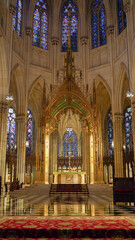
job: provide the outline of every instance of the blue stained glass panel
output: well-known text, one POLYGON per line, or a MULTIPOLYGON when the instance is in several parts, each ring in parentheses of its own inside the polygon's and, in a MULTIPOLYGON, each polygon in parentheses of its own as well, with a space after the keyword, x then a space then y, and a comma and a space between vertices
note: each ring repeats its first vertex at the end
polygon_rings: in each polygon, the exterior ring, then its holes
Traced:
POLYGON ((13 20, 13 29, 17 32, 20 37, 22 33, 22 18, 23 8, 23 4, 22 0, 17 0, 16 11, 16 18, 14 15, 13 20))
POLYGON ((41 18, 41 47, 45 49, 47 49, 48 45, 47 47, 48 39, 48 33, 47 35, 48 31, 48 19, 47 14, 48 13, 44 12, 41 18))
POLYGON ((106 8, 102 7, 99 14, 99 24, 100 28, 99 26, 100 30, 100 46, 101 46, 105 44, 106 44, 106 18, 105 9, 106 8))
POLYGON ((71 157, 77 157, 78 153, 77 155, 77 137, 74 131, 70 131, 72 132, 66 132, 64 136, 63 149, 63 157, 69 156, 69 152, 71 152, 71 157))
POLYGON ((92 41, 92 48, 97 48, 95 47, 101 46, 105 44, 106 44, 107 40, 106 35, 106 13, 104 5, 104 2, 101 0, 95 0, 92 2, 91 9, 92 9, 91 14, 91 23, 92 41))
POLYGON ((123 0, 117 0, 117 7, 118 21, 118 30, 119 34, 126 28, 127 24, 126 14, 125 13, 123 9, 123 0))
POLYGON ((76 5, 73 1, 69 0, 70 1, 67 1, 63 7, 62 14, 62 52, 66 52, 68 45, 68 23, 69 25, 68 15, 69 7, 71 10, 71 23, 70 21, 71 27, 71 47, 73 52, 76 52, 77 50, 77 46, 78 30, 78 10, 76 5))
POLYGON ((125 132, 126 148, 127 152, 130 148, 130 142, 132 145, 133 143, 133 135, 132 120, 132 112, 131 107, 128 107, 125 112, 125 132), (131 138, 132 136, 132 139, 131 138), (131 142, 132 140, 132 143, 131 142))
POLYGON ((13 108, 9 108, 8 113, 7 128, 7 151, 8 151, 10 147, 11 152, 14 152, 15 148, 15 138, 16 122, 16 116, 15 112, 13 108))
POLYGON ((95 10, 92 14, 92 48, 94 48, 98 47, 98 20, 97 13, 95 10))

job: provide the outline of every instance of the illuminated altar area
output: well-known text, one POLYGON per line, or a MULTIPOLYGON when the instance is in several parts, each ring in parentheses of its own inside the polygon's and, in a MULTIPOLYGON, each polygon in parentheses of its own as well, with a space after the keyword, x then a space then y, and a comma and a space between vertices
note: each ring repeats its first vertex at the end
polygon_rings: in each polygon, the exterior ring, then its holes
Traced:
POLYGON ((86 173, 84 172, 79 172, 81 173, 76 172, 72 172, 72 171, 70 172, 54 172, 53 175, 53 184, 86 184, 86 173))

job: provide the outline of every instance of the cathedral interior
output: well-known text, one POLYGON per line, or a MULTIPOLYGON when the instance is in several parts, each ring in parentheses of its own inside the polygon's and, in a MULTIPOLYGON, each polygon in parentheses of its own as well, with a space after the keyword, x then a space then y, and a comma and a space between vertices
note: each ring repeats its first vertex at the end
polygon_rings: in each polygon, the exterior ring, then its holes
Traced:
MULTIPOLYGON (((41 195, 49 190, 50 185, 54 183, 79 183, 86 183, 93 196, 97 196, 96 201, 103 195, 108 195, 107 208, 103 207, 96 208, 97 215, 107 212, 114 215, 114 206, 112 202, 114 178, 129 178, 134 179, 135 175, 135 94, 135 0, 129 0, 0 0, 0 165, 1 193, 6 194, 6 189, 10 194, 18 186, 29 188, 32 193, 37 190, 37 194, 41 195)), ((94 216, 94 201, 82 196, 81 200, 85 207, 85 212, 83 207, 69 210, 75 212, 87 213, 94 216), (87 203, 91 204, 91 209, 87 203)), ((58 213, 59 209, 55 212, 54 204, 45 202, 40 214, 45 215, 51 212, 53 207, 54 215, 58 213)), ((0 200, 0 215, 5 214, 6 210, 1 210, 7 204, 7 211, 9 215, 9 195, 5 195, 5 198, 0 200)), ((21 208, 23 193, 18 193, 19 198, 15 214, 18 214, 18 206, 20 206, 19 214, 21 214, 21 208)), ((23 212, 31 211, 25 204, 23 212)), ((63 210, 66 215, 69 209, 63 210)), ((61 200, 57 196, 56 203, 61 200)), ((71 201, 70 196, 66 201, 71 201)), ((131 211, 135 214, 135 209, 131 211)))

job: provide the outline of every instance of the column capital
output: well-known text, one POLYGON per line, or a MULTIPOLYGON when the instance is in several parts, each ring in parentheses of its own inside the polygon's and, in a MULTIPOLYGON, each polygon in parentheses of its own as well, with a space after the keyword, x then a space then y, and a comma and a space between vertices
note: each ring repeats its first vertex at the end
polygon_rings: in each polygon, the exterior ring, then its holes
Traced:
POLYGON ((10 14, 13 16, 17 15, 16 14, 16 7, 12 5, 10 5, 9 10, 10 14))
POLYGON ((84 46, 82 45, 87 45, 88 39, 88 37, 86 36, 82 36, 80 39, 81 45, 84 46))
POLYGON ((25 114, 18 114, 16 117, 16 121, 19 122, 25 122, 25 114))
POLYGON ((114 121, 123 121, 124 117, 123 114, 119 113, 115 113, 114 116, 114 121))
POLYGON ((51 39, 52 45, 56 45, 57 46, 59 42, 59 38, 55 37, 52 37, 51 39))
POLYGON ((110 35, 114 34, 114 25, 110 25, 107 27, 107 31, 108 35, 110 35))
POLYGON ((27 36, 31 36, 32 34, 32 30, 34 30, 30 27, 26 27, 25 31, 27 36))
POLYGON ((130 11, 130 0, 125 0, 124 3, 124 9, 125 13, 131 12, 130 11))

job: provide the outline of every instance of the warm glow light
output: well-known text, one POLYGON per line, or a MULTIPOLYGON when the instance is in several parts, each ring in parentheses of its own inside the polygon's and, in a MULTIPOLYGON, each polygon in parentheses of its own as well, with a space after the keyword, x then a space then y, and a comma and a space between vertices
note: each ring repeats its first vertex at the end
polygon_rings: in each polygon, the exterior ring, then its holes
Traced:
POLYGON ((7 101, 13 101, 14 99, 12 95, 7 95, 6 98, 7 101))
POLYGON ((114 141, 112 141, 112 148, 114 148, 114 141))
POLYGON ((134 97, 134 92, 133 91, 129 91, 126 93, 126 97, 130 98, 134 97))
POLYGON ((26 141, 26 147, 29 147, 29 141, 26 141))
POLYGON ((67 127, 66 130, 68 132, 72 132, 72 127, 67 127))

